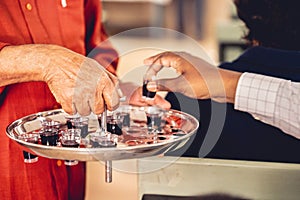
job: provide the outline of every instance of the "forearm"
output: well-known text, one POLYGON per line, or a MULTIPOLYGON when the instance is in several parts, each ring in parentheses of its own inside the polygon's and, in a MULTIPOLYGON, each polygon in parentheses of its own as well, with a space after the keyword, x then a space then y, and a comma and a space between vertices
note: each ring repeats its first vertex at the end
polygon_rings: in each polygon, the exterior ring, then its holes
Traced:
POLYGON ((42 76, 43 66, 48 65, 49 59, 43 55, 45 50, 38 45, 22 45, 18 46, 7 46, 3 48, 0 52, 0 86, 3 86, 15 83, 33 81, 42 81, 42 76))
POLYGON ((220 69, 219 71, 222 78, 225 91, 225 94, 226 102, 230 103, 234 103, 235 101, 236 92, 239 79, 242 74, 243 73, 232 71, 231 71, 220 69))
POLYGON ((27 44, 29 45, 10 46, 4 47, 0 52, 0 86, 4 86, 10 84, 22 82, 35 81, 44 81, 49 83, 49 80, 54 76, 58 76, 61 74, 67 75, 67 77, 72 79, 77 76, 78 70, 85 60, 86 58, 83 56, 73 52, 70 50, 56 45, 42 44, 27 44))

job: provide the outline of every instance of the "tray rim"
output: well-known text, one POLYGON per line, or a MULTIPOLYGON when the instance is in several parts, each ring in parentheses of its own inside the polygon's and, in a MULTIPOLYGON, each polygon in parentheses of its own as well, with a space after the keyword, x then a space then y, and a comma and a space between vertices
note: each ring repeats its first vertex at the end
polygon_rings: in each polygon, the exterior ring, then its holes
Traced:
MULTIPOLYGON (((90 154, 95 154, 108 153, 129 153, 137 151, 144 151, 153 149, 154 151, 156 147, 158 151, 158 149, 169 148, 173 145, 177 145, 186 140, 190 138, 196 131, 199 127, 199 121, 194 117, 189 114, 179 111, 171 109, 166 112, 176 113, 188 119, 190 119, 196 122, 195 126, 191 132, 183 136, 162 142, 152 144, 148 144, 132 146, 124 146, 113 148, 108 147, 94 148, 73 148, 57 146, 49 146, 38 144, 29 143, 19 139, 14 135, 18 133, 12 133, 16 127, 20 126, 20 125, 25 123, 27 119, 34 120, 40 117, 50 116, 57 114, 68 114, 62 109, 56 109, 52 110, 49 110, 35 113, 27 115, 12 122, 7 126, 6 131, 6 135, 11 139, 15 141, 21 145, 26 147, 36 153, 35 149, 39 149, 43 151, 58 150, 59 148, 59 152, 70 152, 82 155, 88 154, 88 155, 94 157, 90 154)), ((137 107, 138 109, 146 107, 137 107)), ((48 157, 44 155, 40 156, 48 157)), ((147 158, 152 155, 148 155, 147 158)), ((47 158, 53 158, 52 156, 47 158)), ((137 106, 133 106, 131 107, 135 107, 137 106)), ((36 154, 40 155, 39 153, 36 154)))

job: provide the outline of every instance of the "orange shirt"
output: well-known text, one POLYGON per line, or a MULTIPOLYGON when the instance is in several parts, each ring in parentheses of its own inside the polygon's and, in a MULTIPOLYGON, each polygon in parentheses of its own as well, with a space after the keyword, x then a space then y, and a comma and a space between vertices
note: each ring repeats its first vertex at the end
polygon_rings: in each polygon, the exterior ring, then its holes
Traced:
MULTIPOLYGON (((23 156, 21 147, 6 136, 5 131, 8 124, 17 119, 26 115, 59 107, 46 84, 42 82, 29 82, 27 83, 15 84, 0 88, 0 182, 0 199, 45 199, 49 200, 56 199, 83 199, 85 187, 85 164, 81 162, 78 166, 66 167, 61 161, 48 159, 40 157, 38 163, 28 164, 23 163, 23 156)), ((95 48, 102 41, 106 39, 101 22, 101 5, 99 0, 66 0, 67 6, 65 7, 60 0, 53 0, 49 1, 39 0, 4 0, 0 2, 0 49, 6 45, 34 44, 55 44, 63 46, 77 52, 85 55, 95 48)), ((109 44, 105 44, 96 50, 101 54, 94 54, 95 58, 104 66, 113 72, 117 61, 117 54, 109 44)))

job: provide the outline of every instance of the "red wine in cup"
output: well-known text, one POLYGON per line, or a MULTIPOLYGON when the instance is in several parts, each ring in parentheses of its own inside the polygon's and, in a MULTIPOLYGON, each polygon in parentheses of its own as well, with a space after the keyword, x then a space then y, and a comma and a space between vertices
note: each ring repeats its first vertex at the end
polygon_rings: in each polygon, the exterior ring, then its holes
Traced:
POLYGON ((149 98, 154 98, 154 97, 156 94, 156 92, 150 91, 147 89, 147 86, 149 82, 152 82, 150 81, 146 81, 148 80, 144 81, 142 89, 142 96, 149 98))

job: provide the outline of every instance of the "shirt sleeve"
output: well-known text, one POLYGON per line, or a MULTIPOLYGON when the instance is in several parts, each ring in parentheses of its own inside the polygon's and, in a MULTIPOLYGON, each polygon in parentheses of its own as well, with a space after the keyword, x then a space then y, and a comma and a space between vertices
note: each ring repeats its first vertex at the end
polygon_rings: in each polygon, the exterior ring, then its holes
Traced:
POLYGON ((0 42, 0 51, 1 51, 3 47, 10 45, 11 44, 0 42))
MULTIPOLYGON (((0 42, 0 51, 1 51, 3 47, 10 45, 7 43, 0 42)), ((1 86, 3 87, 0 87, 0 97, 5 88, 5 86, 1 86)))
POLYGON ((109 71, 116 75, 116 70, 118 62, 118 54, 108 39, 102 23, 102 8, 101 4, 99 0, 87 0, 85 4, 85 13, 86 35, 86 46, 87 56, 96 60, 104 67, 109 71))
POLYGON ((285 132, 295 137, 300 139, 300 131, 299 133, 300 125, 300 83, 294 83, 288 80, 271 77, 249 73, 243 73, 238 83, 235 100, 235 109, 242 111, 249 112, 256 119, 272 125, 277 127, 281 129, 285 132))

